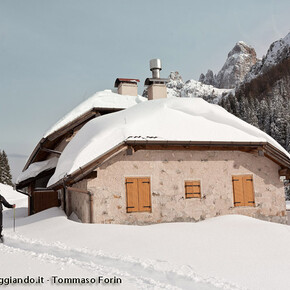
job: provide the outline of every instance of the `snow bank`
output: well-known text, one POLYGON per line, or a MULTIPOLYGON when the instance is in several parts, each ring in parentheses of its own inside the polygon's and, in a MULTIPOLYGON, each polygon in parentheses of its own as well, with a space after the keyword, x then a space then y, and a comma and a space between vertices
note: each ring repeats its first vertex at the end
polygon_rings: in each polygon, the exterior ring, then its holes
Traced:
POLYGON ((105 90, 96 93, 85 101, 83 102, 67 114, 61 119, 45 133, 44 137, 48 136, 59 129, 64 126, 91 109, 96 108, 103 108, 124 109, 130 107, 134 105, 148 100, 141 96, 132 96, 122 95, 112 92, 112 90, 105 90))
POLYGON ((23 172, 19 175, 16 181, 17 184, 21 183, 20 182, 29 178, 35 177, 42 172, 56 167, 58 160, 58 158, 57 157, 53 157, 53 158, 43 161, 33 163, 23 172))
POLYGON ((10 203, 17 203, 14 201, 20 201, 24 199, 22 198, 27 198, 22 194, 21 194, 13 189, 13 187, 11 186, 0 183, 0 194, 4 196, 5 199, 10 203))
POLYGON ((196 141, 211 142, 215 141, 226 142, 268 142, 277 148, 290 158, 290 156, 284 148, 268 135, 255 127, 241 120, 228 112, 219 106, 208 103, 200 98, 167 98, 142 103, 122 111, 115 113, 99 117, 90 121, 79 131, 71 142, 67 146, 60 157, 55 173, 49 181, 48 186, 52 185, 62 178, 67 174, 71 174, 80 167, 95 159, 124 141, 141 140, 176 141, 181 141, 185 142, 196 141))
POLYGON ((75 212, 72 212, 70 216, 69 215, 69 220, 75 221, 76 222, 80 222, 81 223, 82 222, 78 217, 75 212))
MULTIPOLYGON (((18 225, 15 233, 11 230, 12 210, 8 211, 11 215, 5 216, 7 226, 4 228, 5 244, 0 246, 1 263, 5 265, 1 270, 1 277, 12 276, 45 276, 45 284, 40 286, 32 285, 32 289, 55 288, 48 280, 54 275, 61 277, 95 277, 100 274, 109 277, 117 276, 123 279, 122 285, 107 285, 105 289, 192 289, 207 290, 220 289, 289 290, 290 232, 290 226, 276 224, 238 215, 221 216, 196 223, 175 223, 144 226, 81 224, 68 220, 61 210, 57 208, 52 208, 33 216, 20 218, 16 221, 18 225)), ((77 289, 84 285, 70 285, 70 289, 77 289)))

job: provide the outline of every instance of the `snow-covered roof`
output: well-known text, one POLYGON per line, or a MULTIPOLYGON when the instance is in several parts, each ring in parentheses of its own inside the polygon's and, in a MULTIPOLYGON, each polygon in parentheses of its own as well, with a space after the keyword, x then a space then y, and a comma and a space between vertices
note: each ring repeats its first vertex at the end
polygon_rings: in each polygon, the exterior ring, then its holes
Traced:
POLYGON ((84 125, 64 150, 61 155, 55 172, 49 181, 48 186, 53 185, 66 175, 71 174, 83 166, 126 141, 138 140, 171 141, 194 142, 200 141, 205 142, 267 142, 271 144, 290 158, 286 150, 267 134, 234 116, 218 105, 210 104, 200 98, 167 98, 152 101, 144 102, 125 110, 96 118, 84 125))
POLYGON ((35 177, 42 172, 55 168, 58 162, 58 158, 57 157, 53 157, 53 158, 38 162, 37 162, 30 164, 30 165, 27 170, 26 170, 19 175, 16 181, 16 184, 18 184, 23 181, 28 179, 31 178, 35 177))
POLYGON ((147 99, 141 96, 136 96, 122 95, 115 93, 111 90, 105 90, 96 93, 92 96, 80 104, 67 114, 54 125, 45 133, 44 138, 66 125, 85 113, 94 108, 101 108, 120 109, 124 109, 145 101, 147 101, 147 99))

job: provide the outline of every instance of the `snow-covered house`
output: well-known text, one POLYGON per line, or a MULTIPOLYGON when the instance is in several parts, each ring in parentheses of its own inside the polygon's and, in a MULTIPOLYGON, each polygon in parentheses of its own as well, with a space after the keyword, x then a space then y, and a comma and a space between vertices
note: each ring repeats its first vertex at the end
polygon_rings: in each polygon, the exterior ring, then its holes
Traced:
MULTIPOLYGON (((28 195, 29 201, 29 215, 40 211, 60 204, 58 193, 47 188, 48 181, 54 172, 60 155, 67 145, 81 128, 85 124, 94 118, 122 110, 142 102, 147 101, 147 99, 137 95, 137 89, 135 97, 132 93, 139 80, 133 79, 129 91, 124 90, 129 95, 119 94, 110 90, 98 92, 79 105, 61 119, 47 131, 38 143, 27 161, 22 172, 16 182, 16 187, 18 191, 28 195)), ((117 79, 119 86, 125 81, 117 79)), ((126 79, 127 84, 131 79, 126 79)))
POLYGON ((30 214, 60 203, 68 216, 74 212, 83 222, 105 223, 140 224, 181 221, 196 221, 219 215, 230 214, 242 214, 276 222, 286 223, 286 207, 282 177, 290 178, 290 155, 273 139, 265 133, 230 114, 220 107, 209 103, 199 98, 160 98, 160 92, 164 93, 165 79, 151 78, 144 83, 152 87, 148 89, 151 95, 149 101, 139 96, 125 96, 108 91, 100 92, 74 110, 52 128, 39 143, 27 163, 17 182, 18 191, 25 188, 30 198, 30 214), (110 108, 110 114, 104 114, 104 108, 110 108))

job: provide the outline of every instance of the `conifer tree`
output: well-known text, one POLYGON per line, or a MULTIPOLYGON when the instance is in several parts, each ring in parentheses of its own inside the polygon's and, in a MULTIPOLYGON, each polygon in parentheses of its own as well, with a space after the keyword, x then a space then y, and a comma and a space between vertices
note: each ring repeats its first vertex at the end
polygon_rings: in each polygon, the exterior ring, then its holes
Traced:
POLYGON ((0 181, 1 183, 13 186, 11 172, 10 173, 10 168, 7 155, 4 150, 3 150, 1 154, 0 161, 0 181))
POLYGON ((3 183, 2 179, 3 169, 4 165, 3 167, 3 161, 2 152, 0 149, 0 183, 3 183))
POLYGON ((290 201, 290 181, 289 180, 284 183, 285 189, 285 194, 286 200, 290 201))

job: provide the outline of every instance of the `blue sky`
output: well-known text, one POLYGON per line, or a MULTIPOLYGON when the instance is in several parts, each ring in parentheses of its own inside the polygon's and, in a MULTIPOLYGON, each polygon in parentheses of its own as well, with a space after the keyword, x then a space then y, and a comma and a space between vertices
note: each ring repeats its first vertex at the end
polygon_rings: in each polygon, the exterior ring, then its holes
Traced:
POLYGON ((93 0, 0 0, 0 95, 1 99, 0 112, 0 149, 7 151, 14 177, 23 165, 26 158, 47 129, 72 108, 95 92, 112 87, 116 77, 127 77, 140 78, 142 85, 146 77, 150 76, 149 63, 150 58, 161 58, 163 64, 162 77, 167 77, 171 71, 179 71, 184 80, 198 79, 200 74, 210 68, 216 73, 222 66, 228 53, 237 41, 242 40, 255 48, 259 57, 266 53, 267 49, 272 42, 286 35, 290 29, 290 1, 221 1, 179 1, 93 0))

